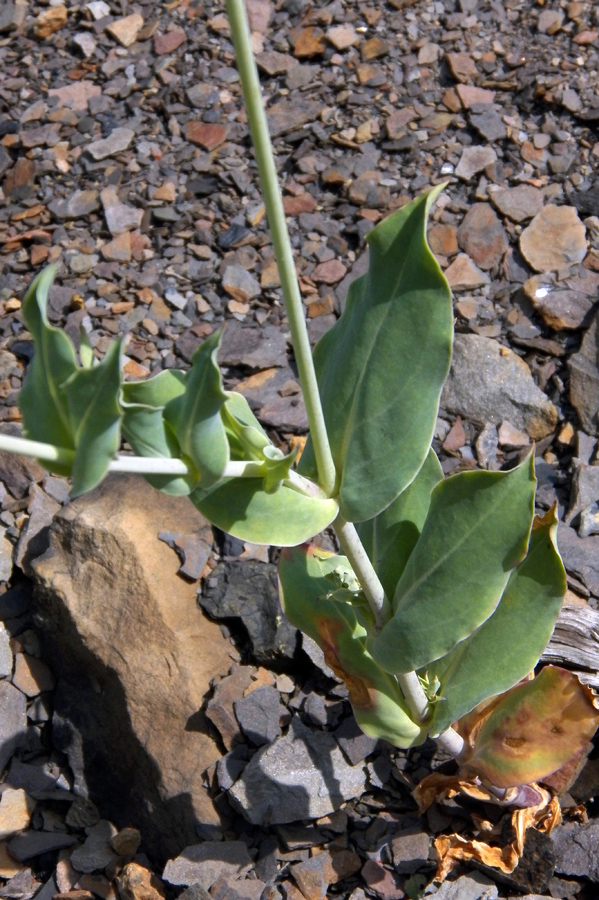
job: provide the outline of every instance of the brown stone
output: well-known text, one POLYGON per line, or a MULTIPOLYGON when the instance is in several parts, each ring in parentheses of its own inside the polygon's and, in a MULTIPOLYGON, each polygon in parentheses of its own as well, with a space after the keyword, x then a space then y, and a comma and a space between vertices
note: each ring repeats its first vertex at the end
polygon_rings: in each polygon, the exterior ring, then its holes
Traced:
POLYGON ((495 97, 495 91, 472 86, 459 83, 456 87, 456 92, 463 107, 469 109, 476 104, 488 104, 492 103, 495 97))
POLYGON ((334 46, 336 50, 341 51, 345 50, 358 43, 360 37, 353 26, 349 24, 341 24, 343 25, 334 26, 328 29, 326 33, 327 40, 334 46))
POLYGON ((478 70, 475 63, 469 53, 462 52, 456 53, 447 53, 445 57, 451 72, 455 79, 461 83, 466 83, 471 81, 478 76, 478 70))
POLYGON ((512 188, 494 191, 490 195, 491 202, 501 213, 513 221, 519 223, 533 217, 539 213, 543 206, 543 192, 531 185, 522 184, 512 188))
POLYGON ((124 47, 129 47, 136 41, 144 23, 143 16, 137 12, 126 17, 116 20, 108 25, 106 28, 107 33, 120 43, 124 47))
POLYGON ((34 161, 25 157, 20 157, 13 166, 7 173, 2 184, 2 188, 5 195, 9 199, 17 202, 31 197, 35 190, 34 180, 36 175, 36 165, 34 161))
POLYGON ((0 796, 0 841, 26 829, 29 825, 32 813, 37 803, 21 788, 15 789, 10 787, 6 787, 0 796))
POLYGON ((100 85, 94 84, 90 81, 83 80, 57 88, 50 88, 48 92, 48 97, 57 97, 61 106, 80 112, 88 109, 89 101, 92 97, 100 96, 102 92, 100 85))
POLYGON ((40 40, 45 40, 51 35, 65 26, 67 21, 68 13, 67 8, 61 5, 48 8, 40 13, 35 20, 33 28, 34 36, 40 40))
POLYGON ((296 196, 285 196, 283 202, 285 214, 291 216, 296 216, 304 212, 312 212, 316 208, 317 203, 314 197, 306 191, 296 196))
POLYGON ((430 248, 435 255, 446 257, 453 256, 458 252, 457 233, 455 226, 444 223, 434 223, 429 230, 428 235, 428 241, 430 248))
POLYGON ((124 867, 116 878, 116 882, 121 900, 164 900, 165 892, 160 879, 153 873, 143 866, 135 862, 130 862, 124 867))
POLYGON ((389 53, 390 47, 389 43, 385 40, 375 36, 365 41, 361 47, 362 62, 369 62, 374 59, 384 57, 389 53))
POLYGON ((508 239, 500 220, 491 206, 487 203, 475 203, 468 211, 457 233, 459 245, 482 270, 489 270, 498 265, 508 246, 508 239))
POLYGON ((268 28, 275 10, 274 4, 269 0, 246 0, 246 8, 251 31, 254 33, 265 34, 268 28))
POLYGON ((41 660, 24 653, 15 653, 15 668, 12 683, 29 698, 36 696, 42 692, 53 690, 56 684, 54 676, 48 666, 41 660))
POLYGON ((110 261, 118 261, 127 262, 131 260, 132 253, 131 250, 131 235, 129 231, 118 235, 111 241, 101 247, 100 251, 105 260, 110 261))
POLYGON ((300 30, 295 39, 293 47, 295 57, 300 58, 308 58, 322 54, 326 47, 324 30, 316 26, 310 26, 300 30))
POLYGON ((563 269, 581 262, 586 254, 587 244, 585 237, 586 230, 579 218, 576 209, 572 207, 548 204, 535 217, 531 223, 520 236, 520 248, 527 262, 536 272, 547 272, 563 269))
POLYGON ((204 784, 204 772, 220 755, 199 714, 211 679, 230 667, 230 646, 217 625, 207 620, 196 605, 196 584, 177 575, 180 564, 177 554, 157 537, 159 532, 176 530, 180 534, 202 534, 212 542, 211 527, 186 498, 169 496, 151 489, 140 476, 119 476, 106 479, 96 490, 64 507, 52 523, 49 550, 32 564, 44 623, 45 653, 64 688, 61 714, 70 723, 62 738, 78 781, 81 747, 94 759, 94 779, 88 786, 102 815, 122 826, 134 821, 144 836, 145 846, 159 858, 177 852, 187 840, 197 841, 196 823, 219 823, 204 784))
POLYGON ((347 274, 347 269, 339 259, 333 259, 317 265, 311 274, 311 278, 315 283, 334 284, 340 281, 347 274))
POLYGON ((227 127, 216 123, 206 123, 199 121, 189 121, 186 127, 186 135, 189 142, 196 144, 208 151, 212 151, 222 144, 227 139, 227 127))
POLYGON ((386 122, 386 128, 389 139, 395 140, 404 135, 408 124, 416 118, 416 114, 413 108, 409 107, 405 107, 396 111, 390 115, 386 122))
POLYGON ((490 283, 489 277, 477 267, 471 259, 464 253, 460 253, 445 272, 445 276, 453 290, 471 290, 485 285, 490 283))
POLYGON ((547 325, 555 330, 575 330, 581 328, 589 316, 595 304, 599 287, 599 274, 587 271, 585 276, 577 276, 570 278, 565 282, 556 282, 552 275, 535 275, 524 283, 524 291, 547 325))
POLYGON ((175 51, 183 44, 187 41, 187 35, 182 29, 176 28, 163 34, 158 34, 154 35, 154 51, 157 56, 167 55, 175 51))

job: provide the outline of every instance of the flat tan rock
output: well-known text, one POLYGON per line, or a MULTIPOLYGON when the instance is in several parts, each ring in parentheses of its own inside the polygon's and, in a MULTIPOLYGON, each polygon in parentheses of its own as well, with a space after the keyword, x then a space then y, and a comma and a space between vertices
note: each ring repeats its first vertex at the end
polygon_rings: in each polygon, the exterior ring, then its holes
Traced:
MULTIPOLYGON (((37 803, 21 788, 17 789, 6 787, 0 797, 0 840, 3 840, 26 829, 29 825, 32 813, 37 803)), ((0 873, 2 860, 0 858, 0 873)))
POLYGON ((139 33, 144 24, 144 20, 141 14, 135 13, 121 19, 116 20, 106 27, 106 32, 116 40, 124 47, 129 47, 136 41, 139 33))
POLYGON ((520 248, 527 262, 536 272, 549 272, 563 269, 581 262, 587 253, 586 230, 574 207, 549 204, 540 211, 520 236, 520 248))
POLYGON ((69 722, 73 741, 65 748, 75 770, 76 790, 80 790, 82 747, 86 765, 92 769, 91 796, 104 818, 136 823, 148 847, 160 857, 178 851, 189 839, 197 840, 196 823, 214 826, 219 821, 203 783, 205 770, 221 756, 207 730, 200 712, 212 677, 226 674, 231 665, 230 646, 217 625, 207 620, 196 604, 196 584, 176 574, 181 563, 176 553, 157 537, 159 532, 170 531, 188 535, 199 534, 212 543, 212 530, 187 498, 170 497, 151 488, 140 476, 109 477, 94 491, 70 503, 54 518, 48 551, 32 563, 46 638, 44 651, 63 687, 60 714, 69 722))

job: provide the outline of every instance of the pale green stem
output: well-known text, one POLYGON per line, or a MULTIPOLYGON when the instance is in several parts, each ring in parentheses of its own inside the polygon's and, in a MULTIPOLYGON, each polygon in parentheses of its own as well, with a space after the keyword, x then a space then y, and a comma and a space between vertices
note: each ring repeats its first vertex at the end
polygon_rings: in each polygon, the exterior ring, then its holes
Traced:
MULTIPOLYGON (((74 451, 64 448, 58 448, 53 445, 10 435, 0 433, 0 450, 34 458, 47 463, 55 463, 68 466, 74 461, 74 451)), ((183 460, 175 458, 119 456, 110 462, 108 471, 124 473, 178 475, 188 475, 189 469, 183 460)), ((258 461, 230 461, 222 478, 242 477, 253 478, 262 478, 265 474, 265 464, 258 461)), ((290 471, 285 483, 304 495, 322 499, 323 495, 318 486, 295 471, 290 471)))
POLYGON ((260 182, 270 229, 293 346, 304 398, 317 467, 319 484, 327 496, 333 496, 336 485, 336 473, 324 419, 291 246, 261 92, 258 74, 251 46, 251 38, 244 0, 227 0, 227 7, 236 57, 237 66, 241 81, 247 115, 259 172, 260 182))
POLYGON ((68 465, 72 463, 75 453, 71 450, 63 448, 58 448, 50 444, 34 441, 19 437, 0 433, 0 451, 32 457, 44 462, 50 462, 57 463, 61 465, 68 465))
POLYGON ((384 589, 359 537, 354 525, 345 521, 339 514, 333 524, 341 546, 353 569, 376 620, 377 628, 381 627, 391 618, 392 612, 389 601, 385 595, 384 589))

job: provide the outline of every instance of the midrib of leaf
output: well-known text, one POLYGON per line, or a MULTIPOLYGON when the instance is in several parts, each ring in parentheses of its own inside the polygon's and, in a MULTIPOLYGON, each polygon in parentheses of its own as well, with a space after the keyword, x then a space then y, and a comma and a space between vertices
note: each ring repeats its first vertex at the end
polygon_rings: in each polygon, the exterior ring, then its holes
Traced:
POLYGON ((47 384, 62 423, 68 435, 71 435, 71 442, 73 443, 73 436, 68 417, 68 412, 66 408, 66 403, 63 404, 60 394, 60 387, 56 385, 55 380, 52 376, 51 358, 52 354, 48 347, 49 336, 44 327, 44 323, 42 318, 41 338, 40 345, 42 352, 42 378, 44 372, 48 372, 47 384))
MULTIPOLYGON (((357 383, 353 393, 348 419, 341 444, 342 450, 342 461, 346 459, 350 436, 354 429, 354 423, 356 416, 356 410, 358 398, 364 379, 369 369, 368 362, 371 357, 379 335, 383 326, 386 322, 391 310, 391 306, 397 296, 404 273, 407 262, 406 256, 404 257, 390 299, 386 302, 384 316, 379 326, 375 331, 366 355, 366 361, 363 365, 359 375, 357 383)), ((368 275, 368 287, 371 283, 370 271, 368 275)), ((367 308, 372 309, 373 305, 370 301, 367 308)))
MULTIPOLYGON (((488 518, 490 514, 494 513, 508 498, 512 491, 506 492, 505 497, 499 497, 483 515, 482 511, 470 528, 464 532, 461 538, 455 542, 449 550, 441 556, 433 567, 426 570, 409 588, 399 601, 396 612, 399 612, 413 593, 421 587, 423 582, 430 578, 438 569, 442 565, 453 555, 472 534, 478 527, 481 522, 488 518)), ((507 578, 509 579, 512 569, 508 571, 507 578)), ((401 583, 401 580, 399 581, 398 589, 401 583)))
MULTIPOLYGON (((193 442, 192 431, 195 423, 195 416, 202 399, 203 390, 206 384, 210 374, 207 365, 201 376, 198 387, 194 393, 194 397, 188 413, 186 415, 186 420, 183 429, 183 435, 186 447, 188 452, 193 442)), ((201 419, 202 423, 215 418, 216 413, 201 419)), ((225 402, 226 397, 223 391, 220 391, 221 399, 221 405, 225 402)), ((209 364, 214 364, 213 355, 214 351, 210 352, 209 364)))
MULTIPOLYGON (((81 419, 75 432, 75 437, 77 443, 89 420, 92 413, 96 407, 98 402, 98 397, 107 380, 109 380, 111 375, 110 369, 107 365, 102 373, 97 389, 94 391, 94 395, 84 414, 81 419)), ((96 367, 95 372, 100 368, 96 367)))

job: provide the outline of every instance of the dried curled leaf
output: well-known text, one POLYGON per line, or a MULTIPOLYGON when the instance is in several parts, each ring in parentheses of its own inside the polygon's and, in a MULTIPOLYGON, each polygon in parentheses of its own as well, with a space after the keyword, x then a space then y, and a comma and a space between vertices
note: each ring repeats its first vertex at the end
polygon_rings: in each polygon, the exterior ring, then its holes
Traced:
MULTIPOLYGON (((511 816, 511 825, 515 836, 513 840, 504 847, 494 846, 481 840, 469 840, 457 834, 437 836, 434 843, 438 859, 438 866, 434 881, 443 882, 453 867, 462 861, 477 861, 508 874, 514 871, 524 851, 525 837, 528 828, 533 827, 546 834, 550 834, 553 829, 561 820, 561 811, 558 800, 548 791, 535 784, 529 786, 538 793, 539 802, 534 806, 515 810, 511 816)), ((480 796, 481 788, 475 783, 460 782, 460 790, 472 796, 480 796)), ((492 800, 492 794, 488 793, 487 800, 492 800)))

